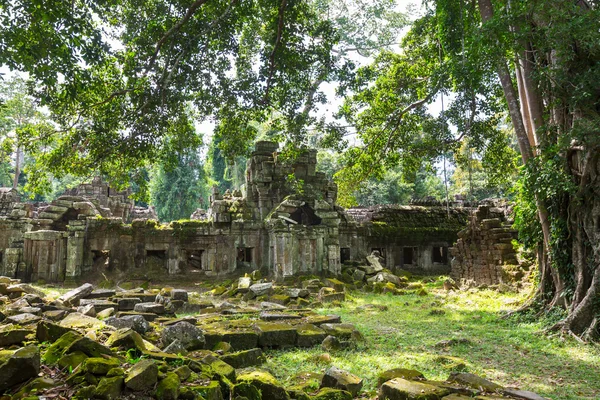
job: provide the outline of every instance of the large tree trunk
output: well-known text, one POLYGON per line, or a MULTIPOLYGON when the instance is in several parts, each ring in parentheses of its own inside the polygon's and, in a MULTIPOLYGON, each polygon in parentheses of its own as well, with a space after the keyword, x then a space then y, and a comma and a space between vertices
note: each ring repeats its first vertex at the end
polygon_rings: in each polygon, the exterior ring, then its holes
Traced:
MULTIPOLYGON (((519 99, 505 59, 498 60, 497 71, 509 109, 509 113, 518 142, 523 162, 526 163, 534 156, 532 148, 536 143, 535 137, 536 129, 541 122, 541 111, 536 104, 538 100, 534 96, 533 86, 528 82, 529 76, 521 75, 522 83, 522 95, 530 94, 531 103, 525 98, 519 99), (526 121, 531 127, 529 135, 520 108, 526 111, 530 121, 526 121)), ((564 287, 564 282, 556 270, 551 267, 552 261, 550 252, 551 228, 549 216, 546 207, 541 199, 536 198, 536 204, 543 235, 544 246, 543 247, 544 257, 539 257, 541 278, 551 277, 553 282, 554 294, 553 304, 565 306, 564 287)), ((494 12, 491 0, 478 0, 479 8, 482 22, 486 23, 493 18, 494 12)), ((544 292, 546 286, 545 282, 540 282, 540 292, 544 292)))

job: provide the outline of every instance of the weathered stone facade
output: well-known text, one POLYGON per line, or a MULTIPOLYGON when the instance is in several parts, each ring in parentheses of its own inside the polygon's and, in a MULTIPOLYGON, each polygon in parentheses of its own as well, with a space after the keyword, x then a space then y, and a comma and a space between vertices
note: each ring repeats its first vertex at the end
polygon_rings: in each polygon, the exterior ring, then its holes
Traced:
POLYGON ((512 222, 507 207, 499 207, 493 204, 479 206, 470 216, 468 226, 458 233, 459 238, 455 246, 451 248, 450 252, 453 257, 451 265, 451 276, 456 280, 471 280, 478 284, 490 284, 509 283, 521 279, 524 274, 524 269, 520 268, 516 250, 513 245, 512 241, 517 239, 517 231, 512 228, 512 222))
POLYGON ((469 209, 462 207, 451 208, 449 213, 442 206, 392 206, 344 210, 336 204, 337 186, 316 169, 316 151, 309 150, 302 154, 291 164, 278 160, 277 143, 259 141, 247 164, 246 185, 240 190, 223 193, 213 190, 210 209, 196 211, 190 220, 161 224, 156 222, 153 210, 140 210, 129 198, 130 191, 116 192, 99 179, 72 189, 48 205, 36 206, 15 201, 10 212, 0 217, 0 274, 32 281, 42 279, 47 281, 88 280, 101 273, 121 273, 129 276, 194 279, 204 275, 221 275, 241 270, 261 269, 276 278, 299 274, 339 275, 344 262, 364 262, 366 256, 376 249, 382 254, 384 267, 392 270, 399 268, 428 273, 449 272, 448 247, 456 240, 458 231, 466 226, 469 209))

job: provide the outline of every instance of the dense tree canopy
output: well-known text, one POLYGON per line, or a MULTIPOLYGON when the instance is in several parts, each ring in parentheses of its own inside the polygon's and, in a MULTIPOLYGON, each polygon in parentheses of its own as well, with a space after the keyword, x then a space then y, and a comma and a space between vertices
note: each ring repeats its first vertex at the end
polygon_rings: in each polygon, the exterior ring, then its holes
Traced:
POLYGON ((212 118, 218 122, 217 134, 225 138, 220 147, 228 158, 245 152, 257 133, 250 122, 264 120, 274 110, 281 114, 283 131, 297 142, 301 141, 307 125, 314 122, 309 113, 325 98, 319 89, 321 83, 342 77, 353 65, 346 56, 348 52, 369 49, 394 41, 397 32, 405 23, 404 17, 393 10, 394 0, 333 2, 327 1, 217 0, 213 1, 81 0, 75 5, 70 1, 0 0, 0 64, 29 74, 33 90, 42 106, 49 108, 54 125, 23 130, 21 139, 29 152, 36 155, 36 162, 30 169, 35 179, 29 183, 34 190, 47 190, 49 173, 59 176, 64 174, 85 175, 93 170, 111 178, 113 185, 143 180, 143 174, 134 172, 146 162, 177 162, 173 155, 199 144, 191 121, 212 118))
MULTIPOLYGON (((337 175, 345 203, 352 203, 352 188, 374 174, 381 175, 392 166, 400 164, 409 172, 422 158, 435 160, 448 150, 456 151, 462 142, 481 155, 484 165, 498 176, 510 177, 505 166, 514 165, 508 139, 499 123, 504 112, 509 114, 523 162, 517 218, 523 241, 540 250, 540 290, 534 299, 550 306, 561 305, 569 310, 569 317, 556 326, 587 338, 599 337, 600 308, 597 301, 600 282, 600 249, 597 238, 599 219, 596 214, 600 186, 598 134, 600 103, 600 12, 597 1, 562 1, 546 2, 533 0, 460 2, 444 1, 426 2, 426 14, 416 21, 403 42, 401 54, 383 52, 371 66, 360 69, 353 83, 342 89, 353 90, 339 113, 356 129, 361 142, 345 152, 346 167, 337 175), (447 99, 444 110, 438 117, 428 113, 426 106, 443 96, 447 99)), ((330 129, 330 143, 342 143, 345 133, 343 129, 330 129)))

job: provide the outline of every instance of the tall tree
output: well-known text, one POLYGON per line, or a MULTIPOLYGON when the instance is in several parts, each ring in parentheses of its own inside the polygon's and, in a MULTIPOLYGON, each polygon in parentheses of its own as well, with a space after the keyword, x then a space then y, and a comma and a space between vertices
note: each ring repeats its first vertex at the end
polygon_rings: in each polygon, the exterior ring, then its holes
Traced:
POLYGON ((342 189, 352 187, 353 182, 398 162, 413 163, 415 158, 439 156, 441 150, 458 146, 461 139, 468 137, 470 145, 484 156, 489 153, 498 167, 503 164, 497 149, 501 132, 497 116, 504 112, 509 114, 524 165, 521 184, 519 220, 522 240, 539 249, 541 280, 535 300, 548 307, 561 306, 568 310, 568 317, 555 326, 583 338, 599 337, 600 309, 597 301, 600 282, 600 248, 597 238, 600 222, 597 213, 600 192, 599 155, 600 141, 597 131, 600 107, 600 13, 597 1, 480 0, 476 2, 441 0, 427 3, 426 14, 416 22, 404 41, 402 55, 383 53, 371 67, 362 70, 354 84, 348 86, 357 93, 347 100, 341 112, 357 129, 364 145, 349 149, 346 156, 347 168, 339 176, 342 189), (434 99, 451 92, 456 95, 439 117, 430 116, 424 107, 434 99), (448 122, 458 128, 454 135, 448 128, 448 122))
POLYGON ((193 212, 199 207, 206 207, 208 199, 208 188, 203 166, 197 153, 193 152, 178 154, 178 163, 174 169, 169 166, 159 165, 150 180, 150 198, 160 220, 166 222, 182 219, 188 219, 193 212))
MULTIPOLYGON (((5 168, 10 167, 12 178, 11 186, 15 189, 18 187, 22 170, 24 158, 23 148, 18 136, 17 131, 25 129, 29 126, 36 124, 43 120, 43 116, 38 110, 33 98, 28 93, 25 80, 19 76, 14 76, 6 81, 0 81, 0 135, 2 156, 1 156, 3 169, 2 174, 6 178, 10 172, 5 168)), ((2 181, 3 186, 9 182, 2 181)))

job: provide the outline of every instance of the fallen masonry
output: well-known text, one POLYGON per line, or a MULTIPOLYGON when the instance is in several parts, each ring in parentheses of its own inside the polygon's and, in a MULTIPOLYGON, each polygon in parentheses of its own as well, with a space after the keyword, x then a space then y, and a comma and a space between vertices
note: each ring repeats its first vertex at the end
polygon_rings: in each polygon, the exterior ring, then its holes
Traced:
MULTIPOLYGON (((378 399, 414 399, 453 400, 475 398, 480 400, 509 399, 542 399, 534 393, 504 387, 469 373, 452 373, 445 382, 428 381, 420 372, 398 368, 384 372, 374 377, 359 377, 332 365, 321 374, 311 374, 317 386, 283 385, 264 366, 268 350, 319 346, 332 352, 353 349, 364 339, 356 326, 343 322, 339 316, 316 314, 311 308, 318 306, 325 296, 340 295, 335 301, 344 301, 348 285, 336 279, 306 279, 291 286, 245 276, 223 287, 224 291, 217 287, 201 296, 168 287, 162 289, 96 290, 87 283, 56 300, 48 299, 33 287, 0 296, 0 394, 2 399, 41 399, 46 398, 99 399, 138 398, 173 399, 275 399, 331 400, 364 398, 363 383, 366 378, 378 381, 378 399), (111 303, 112 312, 103 317, 86 315, 80 312, 81 306, 111 303), (122 303, 117 299, 130 299, 122 303)), ((391 280, 367 282, 365 287, 395 287, 391 280)), ((18 286, 18 280, 0 276, 0 281, 18 286)), ((423 290, 401 280, 407 290, 423 290)))

